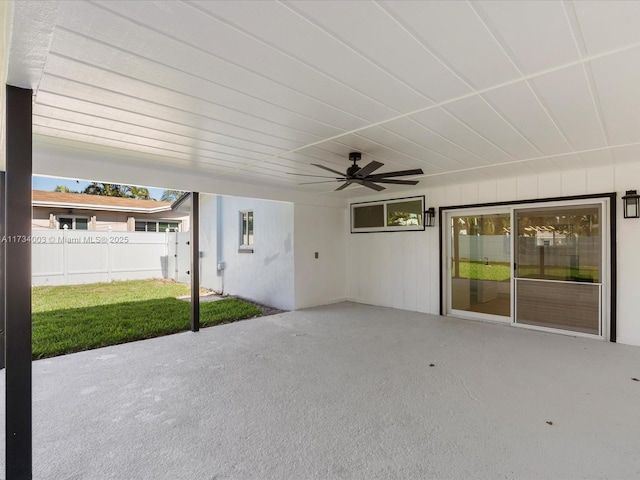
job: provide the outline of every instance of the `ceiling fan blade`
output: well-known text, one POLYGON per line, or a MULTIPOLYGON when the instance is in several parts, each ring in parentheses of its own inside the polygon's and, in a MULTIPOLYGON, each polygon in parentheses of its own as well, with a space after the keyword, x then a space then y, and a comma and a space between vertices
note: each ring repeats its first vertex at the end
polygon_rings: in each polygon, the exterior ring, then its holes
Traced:
POLYGON ((338 179, 334 180, 327 180, 323 181, 307 182, 300 183, 297 185, 307 185, 325 183, 333 183, 337 181, 339 181, 342 179, 338 179))
POLYGON ((319 164, 310 164, 312 165, 323 169, 339 175, 342 177, 343 177, 346 175, 342 172, 340 172, 324 166, 319 164))
POLYGON ((348 180, 334 191, 339 191, 344 189, 350 185, 351 185, 352 181, 348 180))
POLYGON ((403 176, 416 175, 420 175, 424 173, 422 169, 412 169, 408 170, 389 172, 381 173, 369 176, 369 180, 376 181, 383 178, 392 177, 403 176))
MULTIPOLYGON (((335 178, 334 176, 318 175, 302 174, 286 172, 287 174, 297 176, 315 177, 320 178, 335 178)), ((344 175, 341 175, 341 178, 345 178, 344 175)))
POLYGON ((374 181, 377 183, 397 184, 400 185, 415 185, 419 183, 419 181, 415 180, 399 180, 383 179, 379 179, 374 181))
POLYGON ((386 188, 384 187, 376 184, 368 180, 360 179, 352 179, 351 181, 362 185, 368 188, 378 191, 384 190, 386 188))
POLYGON ((355 175, 357 177, 362 178, 366 177, 384 165, 384 164, 381 163, 376 161, 373 161, 368 164, 356 172, 355 175))

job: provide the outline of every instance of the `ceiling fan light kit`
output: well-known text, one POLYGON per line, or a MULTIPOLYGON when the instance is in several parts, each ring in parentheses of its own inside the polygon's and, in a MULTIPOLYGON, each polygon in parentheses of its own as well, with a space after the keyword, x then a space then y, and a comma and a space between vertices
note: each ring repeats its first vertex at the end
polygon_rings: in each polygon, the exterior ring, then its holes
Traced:
POLYGON ((294 175, 327 178, 334 178, 331 180, 301 183, 300 185, 336 182, 345 182, 337 188, 336 191, 342 190, 353 184, 358 184, 377 191, 381 191, 386 188, 379 183, 402 185, 415 185, 420 182, 416 180, 401 180, 393 178, 395 177, 419 175, 424 173, 422 169, 414 169, 373 174, 385 164, 376 161, 372 161, 362 168, 357 165, 362 156, 361 152, 350 152, 348 158, 353 164, 347 168, 345 173, 340 172, 331 168, 318 164, 312 164, 312 165, 337 175, 337 177, 321 176, 317 175, 293 174, 294 175))

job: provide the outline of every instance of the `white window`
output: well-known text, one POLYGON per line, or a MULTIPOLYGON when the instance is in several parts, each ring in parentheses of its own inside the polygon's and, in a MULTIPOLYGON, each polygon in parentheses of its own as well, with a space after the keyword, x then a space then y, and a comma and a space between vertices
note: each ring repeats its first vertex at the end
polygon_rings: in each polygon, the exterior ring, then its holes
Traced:
POLYGON ((140 232, 166 232, 168 228, 172 232, 180 231, 180 222, 158 221, 135 221, 135 231, 140 232))
POLYGON ((241 251, 253 252, 254 238, 254 212, 250 210, 246 211, 240 211, 240 239, 239 246, 241 251))
POLYGON ((424 230, 424 196, 353 204, 351 206, 351 233, 364 232, 397 231, 412 230, 424 230))
POLYGON ((64 229, 65 227, 69 230, 88 230, 88 226, 89 222, 88 218, 84 217, 68 216, 59 216, 57 220, 58 220, 58 229, 64 229))

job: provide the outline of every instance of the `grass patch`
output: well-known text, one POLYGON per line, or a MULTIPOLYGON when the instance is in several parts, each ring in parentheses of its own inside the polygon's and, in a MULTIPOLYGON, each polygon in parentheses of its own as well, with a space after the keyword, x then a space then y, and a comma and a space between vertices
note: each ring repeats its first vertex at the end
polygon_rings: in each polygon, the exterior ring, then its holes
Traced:
MULTIPOLYGON (((519 272, 520 277, 542 278, 553 279, 579 281, 597 281, 598 275, 598 267, 582 266, 578 269, 573 269, 567 266, 547 266, 544 270, 544 277, 540 276, 538 265, 519 265, 519 272)), ((511 263, 490 261, 488 265, 481 261, 471 261, 466 259, 462 259, 459 263, 459 278, 465 278, 476 280, 509 281, 511 278, 511 263)), ((452 261, 452 271, 455 271, 455 263, 452 261)))
MULTIPOLYGON (((486 266, 483 262, 476 261, 462 260, 459 265, 460 278, 465 278, 481 280, 508 281, 511 277, 510 264, 501 262, 493 262, 486 266)), ((455 265, 451 267, 454 269, 455 265)))
MULTIPOLYGON (((189 294, 189 286, 160 280, 145 280, 73 286, 49 287, 34 287, 33 292, 33 330, 32 351, 34 359, 38 359, 170 334, 188 330, 190 321, 190 304, 174 297, 189 294)), ((200 304, 202 327, 253 317, 260 314, 260 310, 252 304, 233 298, 200 304)))

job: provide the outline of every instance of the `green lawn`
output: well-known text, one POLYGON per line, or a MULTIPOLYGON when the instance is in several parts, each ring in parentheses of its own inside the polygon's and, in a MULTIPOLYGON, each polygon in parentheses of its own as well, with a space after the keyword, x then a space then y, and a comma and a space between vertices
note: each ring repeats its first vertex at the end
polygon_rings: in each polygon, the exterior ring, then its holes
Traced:
POLYGON ((459 266, 460 274, 460 278, 466 278, 482 280, 507 281, 510 279, 510 264, 499 262, 493 262, 486 266, 484 262, 474 261, 470 261, 465 259, 460 261, 459 266))
MULTIPOLYGON (((161 280, 142 280, 71 286, 34 287, 32 299, 33 311, 33 358, 38 359, 169 334, 190 329, 190 304, 174 297, 189 294, 190 286, 161 280)), ((200 326, 209 326, 257 316, 261 311, 255 306, 237 299, 231 298, 213 302, 201 303, 200 326)))
MULTIPOLYGON (((477 280, 510 281, 511 275, 511 264, 504 262, 489 262, 489 264, 479 261, 471 261, 467 259, 462 259, 459 263, 459 278, 466 278, 477 280)), ((570 279, 578 281, 597 281, 598 275, 598 267, 582 266, 579 269, 573 270, 569 267, 551 267, 547 266, 545 269, 545 278, 570 279)), ((520 265, 518 274, 522 277, 530 277, 535 278, 539 277, 539 267, 536 265, 520 265)), ((455 271, 455 264, 452 262, 452 271, 455 271)))

